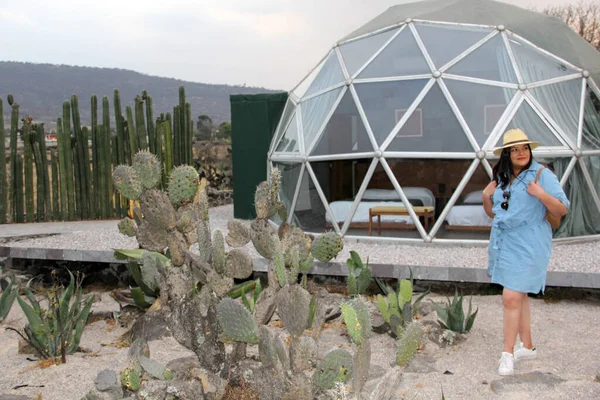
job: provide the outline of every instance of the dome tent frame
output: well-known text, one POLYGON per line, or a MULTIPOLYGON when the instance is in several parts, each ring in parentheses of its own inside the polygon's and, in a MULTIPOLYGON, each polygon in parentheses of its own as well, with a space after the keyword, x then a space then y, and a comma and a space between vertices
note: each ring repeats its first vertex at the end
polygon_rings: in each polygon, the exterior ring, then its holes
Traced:
MULTIPOLYGON (((307 76, 291 91, 269 151, 270 163, 291 163, 300 165, 300 173, 292 198, 287 222, 291 224, 304 175, 308 174, 331 221, 334 230, 343 235, 347 233, 351 221, 378 164, 382 166, 419 232, 421 239, 403 238, 377 238, 381 240, 432 242, 450 210, 477 169, 481 165, 491 178, 492 169, 488 160, 496 158, 491 154, 506 128, 524 104, 530 107, 558 141, 560 146, 545 146, 534 151, 535 156, 572 157, 561 179, 561 186, 566 183, 575 166, 579 165, 599 212, 600 200, 583 157, 600 155, 600 149, 582 149, 585 104, 588 88, 600 99, 600 92, 588 72, 541 48, 501 25, 497 26, 411 19, 406 21, 338 42, 307 76), (426 232, 386 159, 412 159, 431 158, 473 160, 430 232, 426 232), (392 151, 387 148, 425 98, 435 87, 439 88, 471 147, 468 151, 392 151), (409 80, 428 81, 379 146, 355 85, 370 83, 410 81, 409 80), (515 90, 514 94, 484 143, 479 143, 447 86, 446 82, 464 82, 515 90), (342 228, 336 223, 327 200, 310 162, 357 159, 372 159, 342 228), (332 116, 346 95, 351 96, 373 151, 321 155, 313 154, 332 116), (363 78, 359 76, 404 32, 413 38, 429 70, 425 73, 363 78), (449 73, 451 68, 493 40, 499 38, 508 56, 517 82, 507 82, 449 73), (453 58, 437 68, 434 61, 420 35, 418 28, 423 26, 446 27, 479 30, 485 35, 453 58), (571 82, 580 86, 576 137, 569 136, 532 93, 536 89, 564 83, 571 82), (571 73, 527 83, 520 68, 511 43, 522 45, 544 57, 558 63, 571 73), (344 46, 387 33, 388 37, 369 58, 351 73, 343 53, 344 46), (306 140, 303 110, 308 113, 310 101, 330 95, 327 112, 320 120, 310 140, 306 140), (297 143, 291 150, 279 147, 291 126, 295 131, 297 143), (343 79, 331 78, 328 67, 335 64, 339 66, 343 79)), ((452 242, 481 242, 483 241, 435 238, 435 241, 452 242)), ((554 239, 562 242, 574 238, 554 239)))

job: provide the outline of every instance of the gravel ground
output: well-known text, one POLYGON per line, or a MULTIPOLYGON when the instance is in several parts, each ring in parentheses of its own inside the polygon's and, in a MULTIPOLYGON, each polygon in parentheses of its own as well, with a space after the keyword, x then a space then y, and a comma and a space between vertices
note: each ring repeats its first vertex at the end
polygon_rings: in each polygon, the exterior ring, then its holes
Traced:
MULTIPOLYGON (((393 264, 413 266, 487 268, 487 247, 478 246, 425 244, 401 245, 390 243, 377 243, 360 240, 350 239, 346 241, 344 250, 338 255, 337 260, 342 261, 348 259, 350 250, 356 251, 364 258, 369 257, 369 262, 373 264, 393 264)), ((110 250, 116 248, 137 248, 137 240, 118 233, 115 220, 115 228, 106 228, 91 230, 80 230, 75 232, 39 238, 8 242, 4 245, 34 248, 65 248, 83 250, 110 250)), ((548 269, 552 271, 600 272, 600 254, 598 250, 598 242, 566 244, 555 245, 548 269)), ((233 218, 233 205, 210 208, 211 227, 227 233, 227 221, 233 218)), ((246 250, 254 257, 259 257, 252 245, 247 245, 246 250)))
MULTIPOLYGON (((600 304, 599 300, 576 301, 563 301, 549 304, 539 299, 531 298, 533 335, 538 351, 538 359, 517 363, 515 376, 503 378, 495 373, 502 346, 501 296, 488 296, 473 296, 473 307, 479 310, 474 326, 464 342, 451 347, 442 347, 429 340, 406 370, 398 367, 394 368, 396 342, 389 335, 375 334, 371 340, 372 350, 370 376, 363 393, 371 393, 383 375, 389 372, 399 375, 399 379, 390 386, 391 399, 440 399, 442 388, 447 399, 513 399, 518 400, 561 399, 600 399, 600 384, 597 377, 600 372, 600 342, 594 333, 600 318, 600 304), (548 383, 548 378, 556 381, 548 383)), ((84 332, 81 345, 92 352, 69 355, 66 364, 44 368, 26 359, 32 356, 17 353, 18 337, 14 332, 0 329, 0 357, 2 369, 0 376, 0 398, 3 394, 34 396, 40 394, 42 399, 78 400, 95 387, 93 381, 100 370, 107 369, 118 371, 126 366, 127 348, 118 348, 110 344, 123 333, 125 329, 98 320, 88 326, 84 332), (20 385, 30 385, 22 388, 15 388, 20 385)), ((334 348, 344 348, 354 353, 345 327, 336 320, 324 330, 319 340, 319 359, 334 348)), ((193 354, 171 338, 149 342, 152 357, 163 363, 193 354)), ((21 310, 15 302, 6 321, 0 324, 0 328, 8 326, 22 327, 25 321, 21 310)), ((118 310, 118 304, 105 292, 98 292, 102 301, 94 304, 93 310, 118 310)), ((444 301, 443 297, 433 294, 424 300, 444 301)), ((423 320, 435 321, 436 313, 429 313, 423 320)), ((256 353, 254 346, 249 346, 248 353, 256 353)))

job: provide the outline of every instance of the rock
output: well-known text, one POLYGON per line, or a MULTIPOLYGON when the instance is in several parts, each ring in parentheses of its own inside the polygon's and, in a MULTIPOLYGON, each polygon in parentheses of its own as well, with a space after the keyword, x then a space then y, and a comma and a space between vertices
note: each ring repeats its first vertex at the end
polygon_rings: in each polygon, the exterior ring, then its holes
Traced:
POLYGON ((183 380, 163 381, 157 381, 153 380, 145 383, 138 393, 137 398, 141 400, 167 399, 180 400, 197 400, 206 398, 200 381, 196 380, 182 381, 183 380))
POLYGON ((404 372, 411 373, 427 373, 436 371, 435 366, 434 366, 436 362, 435 358, 429 355, 421 354, 416 354, 410 361, 406 367, 404 372))
POLYGON ((434 311, 434 307, 431 302, 429 302, 421 301, 417 307, 417 311, 419 316, 423 317, 427 316, 429 314, 434 311))
POLYGON ((259 398, 262 400, 281 400, 286 392, 287 387, 284 375, 271 368, 261 366, 252 370, 246 370, 245 376, 246 380, 246 384, 259 394, 259 398))
POLYGON ((168 362, 166 367, 173 373, 173 379, 181 380, 185 380, 190 379, 195 376, 198 377, 202 369, 197 357, 195 356, 190 356, 172 360, 168 362))
POLYGON ((128 354, 128 362, 129 367, 136 370, 141 371, 141 366, 139 362, 139 357, 141 356, 150 357, 150 352, 148 344, 146 340, 142 339, 136 339, 132 344, 129 349, 128 354))
MULTIPOLYGON (((113 311, 95 311, 95 310, 91 312, 90 313, 86 322, 86 325, 89 325, 95 322, 102 320, 112 320, 114 319, 114 315, 113 311)), ((101 296, 95 296, 98 300, 101 296)))
POLYGON ((18 354, 37 354, 37 352, 34 347, 29 344, 28 342, 21 338, 19 338, 18 343, 18 354))
POLYGON ((302 373, 300 374, 295 374, 292 378, 289 387, 287 391, 284 395, 282 399, 285 400, 313 400, 312 389, 312 385, 311 378, 306 375, 302 373))
MULTIPOLYGON (((123 396, 123 391, 121 383, 118 374, 114 371, 106 369, 99 372, 95 380, 95 386, 98 391, 109 396, 112 399, 121 399, 123 396)), ((103 397, 97 395, 95 397, 103 397)), ((93 392, 90 392, 89 396, 93 392)))
POLYGON ((157 361, 143 356, 139 356, 138 359, 144 371, 153 377, 160 380, 169 380, 173 379, 173 375, 171 371, 164 365, 157 361))
POLYGON ((501 379, 495 380, 490 383, 491 390, 495 393, 499 394, 519 390, 524 390, 531 391, 533 387, 542 387, 546 390, 551 389, 561 383, 566 382, 565 380, 550 373, 544 373, 537 371, 533 372, 509 376, 504 377, 501 379))
POLYGON ((371 313, 371 321, 372 329, 375 333, 379 334, 383 334, 389 332, 390 328, 389 324, 385 321, 383 317, 379 311, 374 311, 372 312, 371 313))
MULTIPOLYGON (((372 400, 389 400, 396 399, 397 395, 396 391, 397 387, 400 383, 402 378, 402 367, 397 366, 387 372, 379 381, 379 382, 375 388, 371 393, 369 399, 372 400)), ((364 392, 369 387, 365 387, 364 392)))
POLYGON ((220 376, 202 368, 198 370, 198 375, 197 377, 201 383, 202 390, 205 395, 207 399, 220 399, 224 396, 228 382, 220 376))
POLYGON ((1 394, 0 395, 0 400, 33 400, 33 398, 27 396, 21 395, 1 394))

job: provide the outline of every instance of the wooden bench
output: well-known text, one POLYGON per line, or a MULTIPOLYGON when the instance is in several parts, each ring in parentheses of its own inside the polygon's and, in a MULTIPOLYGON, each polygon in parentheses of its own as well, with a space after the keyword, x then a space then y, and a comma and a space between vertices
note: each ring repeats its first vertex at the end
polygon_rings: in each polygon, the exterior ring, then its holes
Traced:
MULTIPOLYGON (((402 206, 377 206, 369 209, 369 237, 372 233, 372 221, 373 217, 377 216, 378 232, 379 236, 381 236, 381 215, 395 215, 400 216, 405 215, 409 215, 408 210, 402 206)), ((427 232, 429 223, 430 218, 433 225, 434 221, 435 215, 435 210, 433 206, 415 206, 413 209, 416 215, 424 218, 424 227, 427 232)))

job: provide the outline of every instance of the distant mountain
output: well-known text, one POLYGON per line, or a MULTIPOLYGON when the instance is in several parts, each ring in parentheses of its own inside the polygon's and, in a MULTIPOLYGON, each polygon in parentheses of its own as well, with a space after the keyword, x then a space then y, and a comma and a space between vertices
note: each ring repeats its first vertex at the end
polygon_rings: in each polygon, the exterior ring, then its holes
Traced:
POLYGON ((57 117, 62 116, 62 104, 74 94, 78 96, 82 124, 89 125, 91 118, 91 97, 94 93, 98 98, 99 115, 101 119, 102 95, 109 98, 111 119, 114 124, 113 90, 119 88, 123 115, 127 104, 133 108, 135 96, 146 90, 153 100, 153 107, 155 118, 162 112, 173 112, 173 106, 178 103, 178 87, 184 85, 187 101, 191 104, 193 120, 203 114, 210 116, 215 124, 230 120, 230 110, 229 95, 234 94, 270 93, 275 91, 262 88, 199 83, 147 75, 129 70, 60 65, 11 62, 0 62, 0 96, 3 100, 5 125, 10 124, 10 109, 6 101, 7 95, 12 93, 16 102, 20 105, 20 115, 32 115, 34 121, 44 122, 48 131, 54 129, 57 117))

